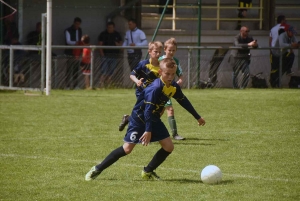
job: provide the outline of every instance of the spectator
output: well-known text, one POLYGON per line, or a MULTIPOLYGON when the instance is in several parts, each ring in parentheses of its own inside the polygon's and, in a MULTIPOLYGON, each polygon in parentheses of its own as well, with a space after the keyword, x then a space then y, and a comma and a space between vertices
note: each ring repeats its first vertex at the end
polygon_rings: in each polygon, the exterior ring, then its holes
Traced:
MULTIPOLYGON (((286 31, 278 36, 278 39, 277 39, 274 47, 286 48, 282 50, 282 75, 286 73, 287 75, 291 75, 293 73, 291 70, 294 60, 295 56, 292 48, 299 48, 300 46, 295 36, 297 33, 294 28, 293 26, 287 25, 286 27, 286 31), (289 48, 291 49, 286 49, 289 48)), ((272 49, 272 66, 270 78, 270 83, 272 87, 279 87, 279 77, 280 57, 280 49, 272 49)))
MULTIPOLYGON (((238 18, 240 18, 241 19, 246 17, 247 15, 247 9, 244 8, 248 8, 252 7, 252 0, 239 0, 238 2, 238 6, 242 9, 238 9, 238 18)), ((239 30, 241 29, 241 20, 238 20, 238 24, 236 29, 239 30)))
MULTIPOLYGON (((117 61, 119 60, 120 56, 120 50, 118 49, 100 49, 100 55, 103 59, 102 65, 101 68, 100 85, 104 86, 111 83, 111 78, 113 73, 117 66, 117 61)), ((100 33, 99 37, 98 38, 99 45, 104 46, 121 46, 122 44, 122 38, 119 32, 115 31, 115 26, 114 22, 108 22, 106 25, 106 30, 100 33)))
POLYGON ((277 18, 277 25, 276 25, 270 30, 269 45, 270 47, 274 47, 279 34, 279 30, 282 29, 284 29, 284 25, 286 24, 286 19, 284 15, 279 15, 277 18))
MULTIPOLYGON (((73 50, 71 49, 66 49, 64 53, 68 56, 67 65, 66 77, 67 81, 66 87, 69 88, 74 89, 72 88, 78 87, 77 84, 78 72, 80 62, 74 58, 73 50)), ((82 22, 80 18, 76 17, 73 22, 73 23, 69 28, 65 29, 65 41, 66 45, 71 45, 75 46, 80 44, 80 42, 82 35, 82 30, 80 27, 82 22)))
POLYGON ((240 32, 234 39, 234 44, 236 47, 240 47, 240 49, 235 49, 231 51, 231 55, 230 56, 229 61, 233 68, 233 88, 240 88, 242 89, 247 87, 249 81, 250 73, 249 69, 250 61, 251 56, 249 46, 254 48, 258 47, 257 40, 253 40, 253 39, 249 34, 250 30, 246 26, 242 26, 240 32), (239 87, 239 85, 237 79, 237 77, 240 71, 242 72, 242 82, 239 87))
MULTIPOLYGON (((85 77, 85 87, 86 89, 90 89, 90 74, 91 56, 91 49, 89 48, 83 48, 82 55, 82 59, 80 65, 82 72, 85 77)), ((83 35, 81 39, 82 45, 87 46, 91 45, 90 44, 90 37, 87 35, 83 35)))
MULTIPOLYGON (((129 29, 125 34, 123 46, 133 46, 131 47, 140 46, 147 46, 148 43, 146 37, 145 33, 141 30, 137 28, 136 22, 135 19, 131 19, 128 21, 128 25, 129 29)), ((134 69, 141 59, 142 55, 142 50, 140 49, 127 49, 128 57, 128 61, 131 71, 134 69)))

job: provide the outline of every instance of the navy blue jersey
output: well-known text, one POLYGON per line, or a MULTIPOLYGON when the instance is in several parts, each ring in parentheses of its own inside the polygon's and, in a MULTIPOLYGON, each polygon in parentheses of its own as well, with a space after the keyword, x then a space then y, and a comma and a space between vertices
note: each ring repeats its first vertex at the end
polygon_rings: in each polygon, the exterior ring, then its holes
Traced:
POLYGON ((132 111, 131 118, 136 122, 143 122, 145 125, 145 131, 152 132, 152 123, 160 121, 160 115, 164 108, 166 102, 172 97, 183 107, 194 116, 195 119, 200 119, 200 116, 195 110, 189 101, 182 92, 180 87, 174 80, 168 88, 163 81, 159 78, 157 78, 147 87, 143 90, 138 98, 136 103, 132 111))
POLYGON ((135 67, 131 73, 131 75, 133 75, 137 77, 137 79, 145 78, 143 80, 143 85, 139 87, 136 87, 136 97, 138 97, 143 90, 156 79, 159 77, 159 73, 158 71, 160 67, 152 65, 151 60, 152 59, 148 59, 146 60, 140 61, 136 67, 135 67))

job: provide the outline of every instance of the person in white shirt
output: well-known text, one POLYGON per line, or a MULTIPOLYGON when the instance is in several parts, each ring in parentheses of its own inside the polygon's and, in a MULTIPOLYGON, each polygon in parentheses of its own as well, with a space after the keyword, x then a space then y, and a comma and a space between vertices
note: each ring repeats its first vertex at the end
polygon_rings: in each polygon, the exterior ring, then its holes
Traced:
MULTIPOLYGON (((148 44, 145 33, 141 30, 137 28, 136 20, 135 19, 131 19, 128 21, 128 25, 129 29, 125 34, 123 46, 133 46, 131 47, 140 46, 147 46, 148 44)), ((142 56, 142 50, 140 49, 127 49, 128 58, 128 62, 131 70, 132 71, 140 61, 142 56)))
POLYGON ((286 22, 285 16, 283 15, 279 15, 277 18, 277 25, 276 25, 270 30, 269 41, 269 45, 270 47, 274 47, 277 39, 278 37, 278 33, 280 28, 283 28, 284 30, 284 25, 286 22))

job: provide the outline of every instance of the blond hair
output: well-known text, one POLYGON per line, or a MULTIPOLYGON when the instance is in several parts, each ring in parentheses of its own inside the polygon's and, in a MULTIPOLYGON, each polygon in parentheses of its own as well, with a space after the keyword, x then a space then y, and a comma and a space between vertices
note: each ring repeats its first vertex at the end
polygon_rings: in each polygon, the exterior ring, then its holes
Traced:
POLYGON ((167 68, 177 68, 177 66, 175 60, 170 58, 164 58, 164 59, 160 61, 160 69, 163 70, 167 68))
POLYGON ((149 42, 148 46, 148 50, 150 51, 154 49, 154 48, 158 48, 162 49, 163 46, 161 42, 159 41, 152 41, 154 42, 149 42))
POLYGON ((164 49, 165 49, 170 45, 172 45, 176 47, 177 50, 177 43, 175 39, 176 38, 172 38, 168 39, 168 40, 164 42, 164 49))

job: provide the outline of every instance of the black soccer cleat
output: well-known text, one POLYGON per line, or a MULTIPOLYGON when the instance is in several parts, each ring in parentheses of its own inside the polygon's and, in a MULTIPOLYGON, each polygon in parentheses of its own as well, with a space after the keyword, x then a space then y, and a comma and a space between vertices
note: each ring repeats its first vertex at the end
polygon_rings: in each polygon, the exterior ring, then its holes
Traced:
POLYGON ((127 115, 124 115, 122 119, 122 121, 119 126, 119 131, 123 131, 126 126, 129 122, 129 117, 131 116, 127 115))

